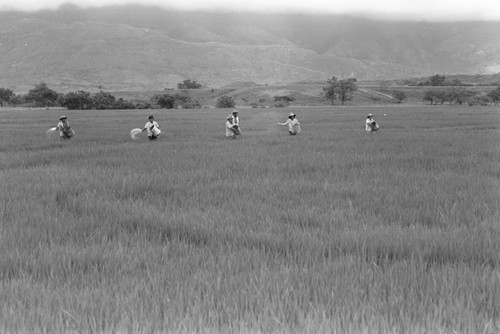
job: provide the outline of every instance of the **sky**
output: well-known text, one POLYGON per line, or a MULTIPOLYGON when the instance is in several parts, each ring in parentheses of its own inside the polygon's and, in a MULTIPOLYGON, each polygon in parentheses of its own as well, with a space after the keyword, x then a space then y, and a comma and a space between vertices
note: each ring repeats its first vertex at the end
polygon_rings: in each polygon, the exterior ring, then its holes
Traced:
POLYGON ((33 11, 41 9, 55 9, 64 3, 69 3, 84 7, 97 7, 105 5, 112 5, 135 4, 160 6, 171 9, 190 10, 211 10, 273 12, 288 12, 332 14, 345 14, 380 19, 428 21, 438 21, 489 20, 500 21, 500 0, 0 0, 0 10, 24 10, 33 11))

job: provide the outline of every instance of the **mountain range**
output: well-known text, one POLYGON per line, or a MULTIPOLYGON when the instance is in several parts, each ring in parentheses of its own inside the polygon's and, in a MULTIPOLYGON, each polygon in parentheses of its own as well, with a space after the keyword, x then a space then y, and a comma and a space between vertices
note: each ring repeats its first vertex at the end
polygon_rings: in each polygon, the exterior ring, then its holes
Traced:
POLYGON ((379 80, 429 76, 436 74, 491 74, 500 72, 500 22, 411 22, 375 20, 364 18, 334 15, 242 13, 228 12, 184 12, 137 5, 82 8, 73 5, 64 5, 57 9, 33 12, 0 11, 0 87, 9 88, 17 92, 25 92, 41 82, 60 92, 83 90, 131 91, 158 90, 175 87, 185 79, 195 80, 205 87, 221 87, 236 82, 250 82, 273 85, 312 81, 323 81, 334 76, 341 78, 354 77, 360 80, 379 80))

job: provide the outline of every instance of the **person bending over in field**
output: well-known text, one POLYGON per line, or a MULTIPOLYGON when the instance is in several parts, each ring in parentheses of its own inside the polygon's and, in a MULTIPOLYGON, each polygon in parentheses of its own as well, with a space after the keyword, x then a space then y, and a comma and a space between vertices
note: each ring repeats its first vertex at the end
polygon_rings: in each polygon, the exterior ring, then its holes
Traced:
POLYGON ((67 140, 71 139, 74 135, 74 131, 71 128, 67 119, 67 116, 64 115, 59 118, 59 122, 57 126, 56 127, 59 132, 61 140, 67 140))
POLYGON ((288 125, 289 133, 291 135, 295 135, 301 132, 300 125, 300 124, 295 114, 291 113, 288 117, 288 119, 286 122, 282 123, 278 123, 278 125, 284 125, 282 126, 288 125))
POLYGON ((148 133, 148 139, 151 141, 157 140, 160 133, 161 133, 158 123, 154 120, 154 116, 150 115, 148 119, 149 119, 142 131, 147 131, 148 133))
POLYGON ((238 126, 233 123, 234 118, 233 117, 232 115, 228 115, 226 121, 226 137, 231 137, 232 139, 236 139, 236 136, 240 134, 242 134, 241 133, 238 128, 238 126))
POLYGON ((232 121, 233 127, 236 131, 235 132, 236 135, 241 135, 240 123, 238 113, 239 112, 235 109, 234 109, 232 114, 233 119, 232 121))
POLYGON ((379 129, 379 125, 377 124, 373 118, 373 114, 369 113, 366 119, 366 126, 365 128, 366 132, 373 132, 378 130, 379 129))

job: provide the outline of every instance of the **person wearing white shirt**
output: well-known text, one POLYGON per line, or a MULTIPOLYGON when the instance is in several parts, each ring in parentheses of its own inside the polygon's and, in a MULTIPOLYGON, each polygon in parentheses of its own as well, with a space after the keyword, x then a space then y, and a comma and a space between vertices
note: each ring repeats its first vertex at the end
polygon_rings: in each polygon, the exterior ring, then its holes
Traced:
POLYGON ((161 131, 157 122, 155 121, 154 120, 154 116, 150 115, 152 116, 149 116, 149 120, 145 125, 142 131, 147 131, 148 133, 148 139, 151 141, 157 140, 158 137, 161 132, 161 131))
POLYGON ((378 124, 377 124, 373 118, 373 114, 369 113, 366 119, 366 124, 365 128, 366 132, 373 132, 378 130, 379 128, 378 124))
POLYGON ((232 114, 233 119, 232 121, 233 127, 236 131, 235 132, 236 135, 241 135, 240 123, 238 113, 239 112, 235 109, 234 109, 232 114))
POLYGON ((234 119, 232 115, 228 115, 226 121, 226 137, 231 137, 232 139, 236 139, 236 137, 238 134, 238 129, 236 125, 236 128, 234 122, 233 124, 233 119, 234 119))
POLYGON ((278 123, 278 125, 282 125, 283 126, 288 125, 289 133, 291 135, 295 135, 301 132, 300 123, 296 117, 296 115, 292 113, 288 116, 288 120, 286 122, 282 123, 278 123))

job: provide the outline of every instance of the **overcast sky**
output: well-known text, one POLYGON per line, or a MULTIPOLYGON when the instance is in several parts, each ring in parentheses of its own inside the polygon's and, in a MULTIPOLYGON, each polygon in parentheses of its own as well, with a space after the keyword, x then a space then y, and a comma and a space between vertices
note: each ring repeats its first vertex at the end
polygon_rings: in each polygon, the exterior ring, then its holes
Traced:
POLYGON ((500 21, 500 0, 134 0, 0 0, 0 10, 20 9, 25 10, 35 10, 47 8, 55 9, 63 3, 71 3, 85 7, 133 3, 146 5, 150 4, 170 8, 186 10, 223 10, 278 12, 290 11, 299 12, 344 14, 360 15, 375 18, 404 19, 438 21, 473 20, 493 20, 500 21))

